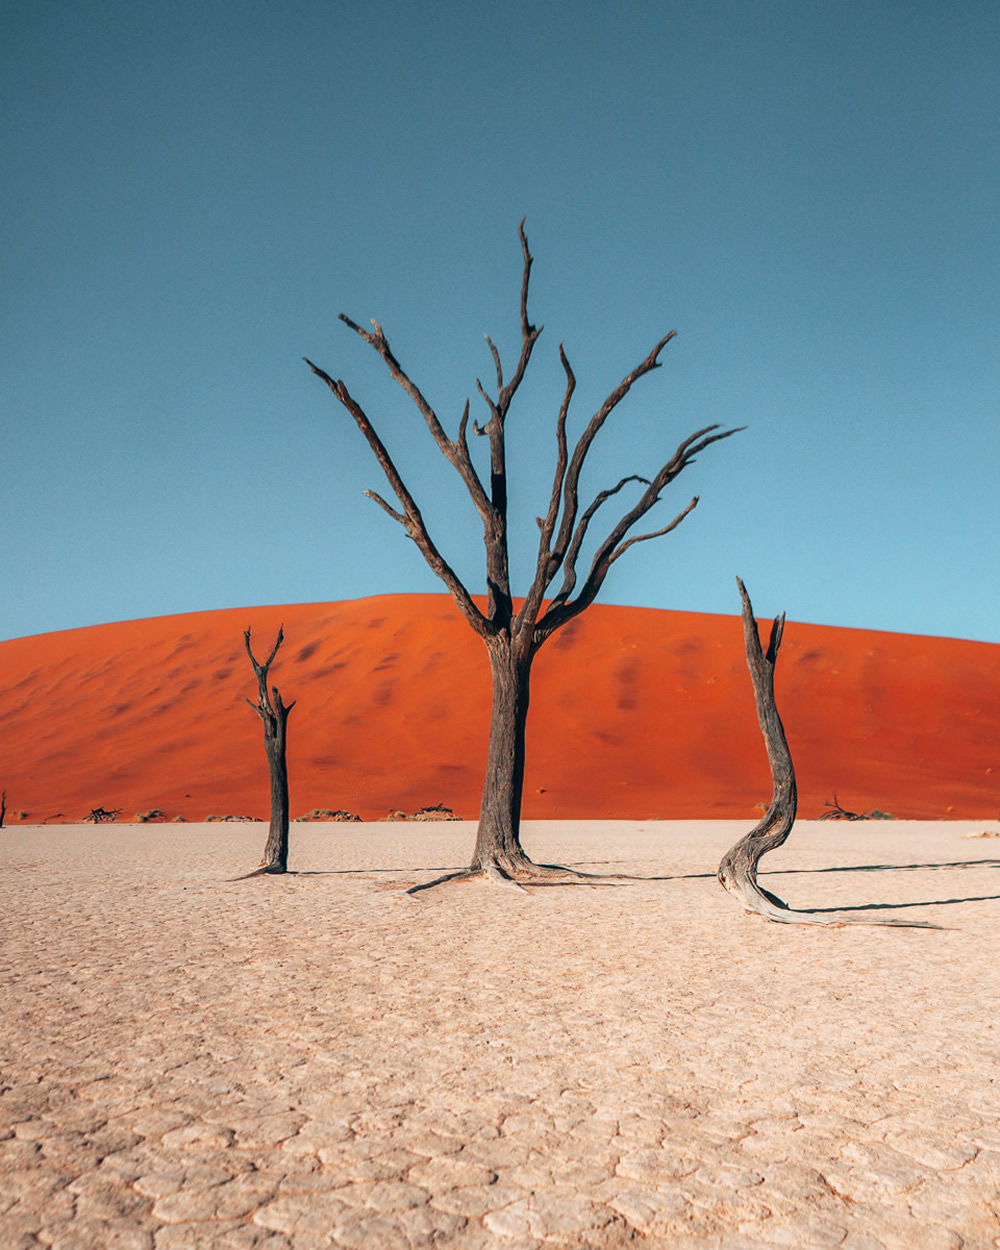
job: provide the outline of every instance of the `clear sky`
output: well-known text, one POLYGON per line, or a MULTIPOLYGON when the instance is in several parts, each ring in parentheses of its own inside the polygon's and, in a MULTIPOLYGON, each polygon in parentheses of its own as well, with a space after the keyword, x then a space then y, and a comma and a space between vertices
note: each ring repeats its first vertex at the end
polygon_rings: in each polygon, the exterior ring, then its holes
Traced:
POLYGON ((710 450, 669 491, 651 519, 667 520, 696 492, 702 503, 674 535, 633 549, 611 570, 604 601, 737 614, 740 573, 761 616, 785 609, 793 620, 1000 641, 1000 143, 1000 7, 995 0, 676 0, 448 2, 305 0, 13 0, 0 4, 2 421, 0 637, 183 611, 442 589, 398 527, 360 492, 386 489, 358 431, 301 359, 305 354, 346 382, 365 405, 425 510, 433 535, 475 592, 484 588, 478 519, 408 400, 336 314, 381 321, 394 350, 454 431, 464 400, 493 375, 484 330, 512 369, 517 354, 521 216, 534 254, 531 318, 544 326, 530 377, 509 419, 516 586, 524 589, 552 474, 561 339, 578 375, 574 429, 666 330, 678 329, 659 370, 635 388, 601 438, 587 484, 592 494, 627 472, 653 472, 688 432, 715 421, 749 428, 710 450))

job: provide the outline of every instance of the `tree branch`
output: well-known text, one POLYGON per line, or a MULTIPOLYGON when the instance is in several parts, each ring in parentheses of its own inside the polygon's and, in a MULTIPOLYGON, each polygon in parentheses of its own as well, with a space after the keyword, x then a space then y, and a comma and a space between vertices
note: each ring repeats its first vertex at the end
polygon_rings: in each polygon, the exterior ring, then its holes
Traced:
POLYGON ((647 486, 651 485, 649 480, 638 475, 629 475, 617 483, 614 487, 601 491, 580 519, 564 561, 564 582, 559 594, 554 597, 553 604, 559 604, 569 598, 576 583, 576 562, 592 517, 606 500, 619 492, 626 485, 633 482, 641 482, 647 486))
POLYGON ((381 440, 363 409, 353 398, 342 380, 334 380, 323 370, 305 358, 312 372, 326 383, 340 403, 347 409, 364 436, 403 509, 403 514, 397 513, 372 492, 366 492, 396 519, 400 520, 434 573, 445 583, 463 615, 483 638, 494 632, 489 623, 474 603, 470 593, 433 543, 418 507, 381 440))
POLYGON ((667 343, 676 336, 676 331, 672 331, 661 339, 640 364, 623 378, 592 418, 578 440, 565 475, 563 491, 563 515, 553 552, 561 563, 569 547, 576 524, 579 503, 578 499, 579 479, 584 463, 595 438, 610 414, 628 393, 635 381, 659 366, 658 357, 667 343))
MULTIPOLYGON (((572 559, 568 555, 565 563, 564 586, 537 625, 543 639, 581 612, 594 601, 612 564, 634 543, 670 532, 697 506, 697 496, 664 529, 628 540, 629 531, 659 501, 662 491, 706 448, 739 432, 742 427, 714 433, 720 427, 713 425, 695 432, 683 441, 671 458, 654 477, 635 506, 620 519, 595 553, 588 576, 576 599, 570 603, 568 596, 575 587, 576 578, 575 565, 580 546, 575 534, 571 545, 572 559)), ((579 522, 578 533, 590 521, 587 514, 579 522)), ((599 496, 588 512, 592 513, 601 500, 599 496)))
POLYGON ((244 631, 245 646, 258 683, 259 698, 257 705, 247 699, 248 704, 258 713, 262 720, 270 719, 273 725, 277 722, 276 710, 289 712, 294 703, 283 709, 277 686, 273 687, 273 705, 268 696, 267 679, 269 670, 283 641, 283 625, 280 625, 276 640, 266 661, 260 664, 254 655, 251 646, 251 627, 244 631))
POLYGON ((381 507, 390 516, 405 527, 406 523, 406 516, 393 508, 380 496, 375 492, 371 490, 365 490, 363 493, 381 507))
POLYGON ((438 447, 460 474, 477 508, 484 520, 489 503, 485 490, 469 454, 467 443, 463 435, 463 428, 457 441, 449 438, 433 409, 418 387, 410 378, 394 355, 379 323, 372 318, 375 333, 368 332, 343 313, 338 318, 354 331, 378 353, 385 363, 391 375, 410 397, 423 417, 438 447))

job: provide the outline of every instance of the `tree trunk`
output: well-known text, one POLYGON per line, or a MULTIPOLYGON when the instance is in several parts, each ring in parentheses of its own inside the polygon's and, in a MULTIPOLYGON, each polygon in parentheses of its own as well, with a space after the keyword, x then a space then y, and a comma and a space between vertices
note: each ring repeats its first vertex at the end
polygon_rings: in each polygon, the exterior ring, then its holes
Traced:
POLYGON ((277 687, 273 685, 269 696, 267 681, 269 669, 283 640, 283 627, 279 627, 278 635, 269 658, 262 664, 257 661, 251 648, 251 632, 249 628, 244 632, 246 650, 258 681, 258 700, 256 704, 247 698, 247 703, 259 716, 263 725, 270 780, 271 800, 270 828, 262 862, 256 873, 283 873, 287 872, 289 828, 289 798, 286 756, 287 720, 295 701, 285 706, 277 687))
POLYGON ((289 708, 284 705, 276 688, 274 688, 274 716, 263 717, 265 734, 265 745, 270 775, 271 809, 269 834, 261 864, 274 872, 287 872, 289 833, 289 794, 286 755, 286 730, 289 708))
POLYGON ((797 789, 792 759, 774 697, 774 670, 784 628, 784 613, 774 620, 766 655, 763 650, 749 597, 741 580, 737 579, 741 596, 746 655, 754 690, 758 720, 765 742, 773 783, 773 793, 770 806, 759 824, 726 853, 718 869, 719 883, 737 899, 745 909, 773 920, 789 920, 788 907, 782 900, 760 887, 757 881, 758 864, 763 855, 784 843, 791 832, 797 811, 797 789))
POLYGON ((507 876, 532 865, 520 844, 519 832, 525 761, 525 735, 529 701, 529 684, 533 652, 530 645, 516 646, 508 631, 486 641, 491 664, 493 691, 487 763, 472 870, 498 869, 507 876))

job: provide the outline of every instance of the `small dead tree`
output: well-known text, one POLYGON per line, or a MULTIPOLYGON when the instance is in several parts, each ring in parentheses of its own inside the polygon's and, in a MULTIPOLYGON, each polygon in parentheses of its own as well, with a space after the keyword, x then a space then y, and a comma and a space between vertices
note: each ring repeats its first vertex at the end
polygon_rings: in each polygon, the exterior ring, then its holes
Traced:
MULTIPOLYGON (((115 822, 123 809, 105 809, 101 806, 91 810, 90 814, 84 818, 84 822, 100 823, 115 822)), ((46 819, 55 819, 60 813, 46 819)))
POLYGON ((413 401, 441 453, 459 474, 482 520, 486 559, 487 603, 484 613, 432 540, 418 506, 367 413, 344 384, 307 359, 307 363, 355 421, 380 466, 399 505, 395 507, 371 490, 365 493, 403 527, 433 571, 446 585, 463 616, 485 643, 491 668, 493 693, 486 769, 475 848, 469 869, 448 876, 466 877, 484 873, 500 881, 530 881, 566 871, 532 863, 520 843, 520 816, 525 764, 525 737, 532 663, 543 642, 594 602, 612 565, 634 545, 672 532, 698 504, 696 496, 668 523, 650 532, 633 534, 633 529, 660 500, 662 492, 708 447, 738 431, 710 425, 691 434, 650 478, 631 475, 600 491, 582 511, 579 498, 581 471, 598 433, 637 380, 660 366, 659 356, 676 332, 667 333, 603 401, 570 451, 566 424, 576 379, 561 344, 560 359, 567 382, 555 425, 556 467, 547 512, 537 520, 540 536, 535 574, 520 608, 515 611, 509 567, 506 420, 541 331, 528 320, 528 293, 532 259, 522 223, 518 226, 523 260, 520 306, 521 351, 512 375, 505 380, 498 349, 486 335, 496 375, 496 393, 491 396, 477 378, 476 385, 489 414, 484 426, 473 423, 474 433, 488 440, 490 464, 486 481, 475 467, 468 442, 469 400, 465 404, 456 439, 449 437, 427 399, 397 360, 378 321, 369 332, 342 314, 340 319, 374 349, 392 376, 413 401), (640 487, 637 501, 625 509, 597 546, 588 571, 578 576, 577 566, 588 531, 600 507, 633 483, 640 487), (563 583, 551 600, 544 597, 560 571, 563 583))
POLYGON ((6 789, 4 789, 0 798, 0 828, 3 828, 7 809, 6 802, 6 789))
POLYGON ((774 671, 785 625, 785 613, 774 618, 766 654, 762 647, 749 596, 741 579, 737 578, 741 599, 746 656, 754 691, 758 719, 765 743, 772 776, 773 794, 770 806, 758 825, 729 850, 720 863, 718 878, 723 887, 735 897, 747 911, 754 912, 772 920, 787 921, 791 911, 782 900, 759 886, 757 879, 758 864, 763 855, 783 844, 791 833, 797 810, 797 789, 792 758, 774 697, 774 671))
POLYGON ((856 924, 933 929, 939 927, 927 921, 867 920, 848 916, 796 910, 758 884, 757 875, 759 862, 764 855, 782 845, 791 832, 797 814, 797 788, 792 758, 774 696, 774 672, 785 624, 784 612, 773 620, 766 654, 763 649, 749 596, 741 579, 737 578, 741 599, 746 656, 754 691, 758 719, 765 743, 772 776, 773 792, 769 808, 759 823, 727 852, 720 863, 717 875, 721 885, 737 899, 746 912, 760 915, 769 921, 829 926, 856 924))
POLYGON ((273 686, 269 695, 267 683, 269 669, 283 640, 283 626, 281 626, 269 657, 263 664, 258 662, 252 651, 250 627, 244 633, 246 650, 258 681, 258 702, 246 701, 262 720, 270 778, 271 806, 269 833, 261 865, 252 875, 281 874, 287 872, 289 825, 289 796, 286 751, 286 729, 288 716, 296 701, 284 705, 277 686, 273 686))

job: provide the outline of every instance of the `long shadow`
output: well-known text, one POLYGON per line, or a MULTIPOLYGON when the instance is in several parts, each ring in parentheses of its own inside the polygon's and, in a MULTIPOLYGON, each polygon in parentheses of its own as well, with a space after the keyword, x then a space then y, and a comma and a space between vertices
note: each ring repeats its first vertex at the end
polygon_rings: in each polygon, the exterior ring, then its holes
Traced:
MULTIPOLYGON (((763 870, 760 876, 808 875, 827 873, 873 872, 981 868, 1000 868, 1000 857, 975 860, 906 864, 839 865, 819 868, 797 868, 763 870)), ((700 873, 647 875, 619 873, 593 874, 592 880, 537 881, 524 883, 530 888, 549 888, 573 885, 594 886, 610 886, 632 882, 715 880, 715 872, 700 873)), ((840 912, 885 911, 986 901, 1000 901, 1000 895, 985 895, 908 902, 851 904, 846 903, 835 907, 801 907, 796 910, 811 914, 830 914, 840 912)), ((301 876, 354 875, 361 876, 461 872, 457 867, 409 866, 317 870, 287 870, 285 874, 270 875, 301 876)), ((573 867, 609 867, 618 861, 577 861, 573 867)), ((241 881, 266 873, 253 872, 227 881, 241 881)))
POLYGON ((977 860, 908 864, 845 865, 809 869, 801 868, 790 868, 784 869, 774 868, 761 870, 761 874, 784 875, 844 872, 922 870, 948 868, 1000 868, 1000 857, 977 860))
POLYGON ((1000 900, 1000 894, 991 896, 971 896, 959 898, 940 899, 901 903, 874 903, 853 905, 847 904, 836 907, 816 907, 796 908, 796 910, 816 914, 851 911, 888 910, 921 907, 940 906, 980 901, 995 901, 1000 900))
POLYGON ((224 879, 230 882, 246 880, 256 877, 268 875, 279 876, 304 876, 351 875, 401 874, 425 871, 443 873, 460 870, 453 868, 430 868, 423 865, 415 866, 410 865, 391 868, 354 868, 335 870, 314 870, 288 869, 283 873, 265 873, 257 870, 232 878, 224 879))

